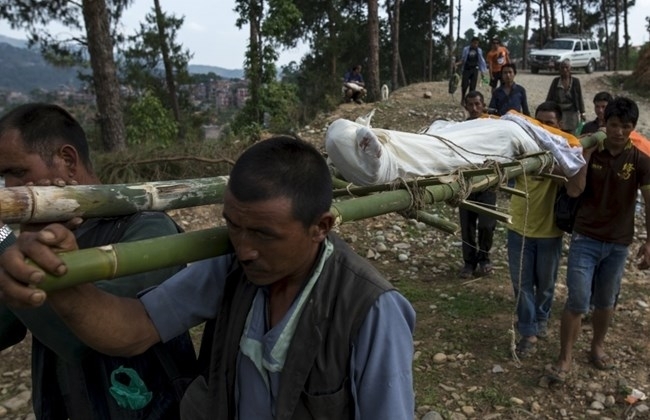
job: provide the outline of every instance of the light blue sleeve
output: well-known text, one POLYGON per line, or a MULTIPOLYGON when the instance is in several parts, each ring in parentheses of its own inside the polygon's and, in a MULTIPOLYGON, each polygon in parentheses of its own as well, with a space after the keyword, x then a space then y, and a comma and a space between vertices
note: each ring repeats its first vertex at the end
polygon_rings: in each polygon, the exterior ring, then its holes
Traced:
POLYGON ((182 270, 175 275, 158 286, 147 291, 139 297, 164 343, 195 326, 205 321, 216 317, 223 297, 226 277, 233 261, 234 255, 226 255, 197 262, 182 270))
POLYGON ((381 295, 371 308, 359 331, 353 350, 351 360, 351 370, 353 374, 353 393, 356 403, 356 419, 413 419, 415 406, 412 371, 414 349, 413 344, 413 332, 415 324, 415 312, 410 303, 396 291, 390 291, 381 295))
POLYGON ((479 67, 480 71, 484 73, 488 71, 487 65, 483 55, 483 52, 481 48, 478 48, 479 63, 479 67))

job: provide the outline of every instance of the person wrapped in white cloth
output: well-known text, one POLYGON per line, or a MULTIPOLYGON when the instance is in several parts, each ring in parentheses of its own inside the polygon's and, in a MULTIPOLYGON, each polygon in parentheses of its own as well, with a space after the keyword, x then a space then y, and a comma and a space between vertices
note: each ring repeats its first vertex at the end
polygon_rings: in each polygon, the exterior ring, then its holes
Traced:
POLYGON ((571 177, 585 164, 580 147, 570 147, 566 139, 560 135, 549 131, 518 113, 510 113, 498 119, 483 118, 461 122, 435 121, 424 133, 420 134, 373 128, 368 124, 372 114, 354 122, 340 118, 329 125, 325 138, 325 147, 332 164, 348 182, 361 186, 388 183, 400 178, 405 179, 448 174, 459 168, 483 165, 484 161, 509 162, 525 155, 545 150, 550 150, 565 176, 571 177))

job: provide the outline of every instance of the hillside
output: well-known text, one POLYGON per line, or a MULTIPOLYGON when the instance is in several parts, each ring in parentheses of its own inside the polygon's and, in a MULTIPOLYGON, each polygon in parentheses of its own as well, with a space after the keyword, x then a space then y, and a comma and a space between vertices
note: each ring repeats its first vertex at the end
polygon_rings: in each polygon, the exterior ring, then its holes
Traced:
MULTIPOLYGON (((32 49, 28 49, 26 41, 0 35, 0 86, 0 90, 13 91, 28 93, 36 89, 42 89, 48 91, 57 90, 66 87, 80 88, 81 84, 77 77, 78 68, 62 68, 53 66, 43 59, 39 51, 32 49)), ((227 69, 215 66, 189 64, 189 74, 206 74, 212 72, 224 78, 243 78, 244 74, 242 69, 227 69)))

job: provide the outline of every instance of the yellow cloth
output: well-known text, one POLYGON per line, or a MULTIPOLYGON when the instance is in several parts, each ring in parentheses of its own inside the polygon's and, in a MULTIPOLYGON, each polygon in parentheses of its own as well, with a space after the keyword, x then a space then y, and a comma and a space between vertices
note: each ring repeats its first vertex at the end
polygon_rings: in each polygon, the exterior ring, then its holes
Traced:
POLYGON ((515 178, 515 188, 528 193, 528 209, 525 198, 513 195, 511 198, 510 209, 510 214, 512 218, 512 224, 507 227, 523 236, 534 238, 552 238, 561 236, 564 233, 555 225, 554 210, 554 206, 555 198, 557 194, 558 186, 552 179, 529 175, 525 180, 523 175, 515 178), (524 220, 526 220, 526 226, 524 226, 524 220))

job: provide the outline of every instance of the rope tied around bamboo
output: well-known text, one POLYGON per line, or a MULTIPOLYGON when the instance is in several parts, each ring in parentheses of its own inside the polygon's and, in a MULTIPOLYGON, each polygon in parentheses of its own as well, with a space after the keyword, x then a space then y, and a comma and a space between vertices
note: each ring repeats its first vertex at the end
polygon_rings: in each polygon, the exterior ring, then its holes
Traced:
POLYGON ((393 190, 403 189, 407 191, 410 197, 409 207, 397 212, 399 214, 403 217, 409 219, 417 219, 417 211, 423 209, 426 203, 425 195, 426 193, 426 189, 418 185, 418 178, 415 178, 408 181, 401 177, 399 177, 390 184, 390 190, 395 191, 393 190))

